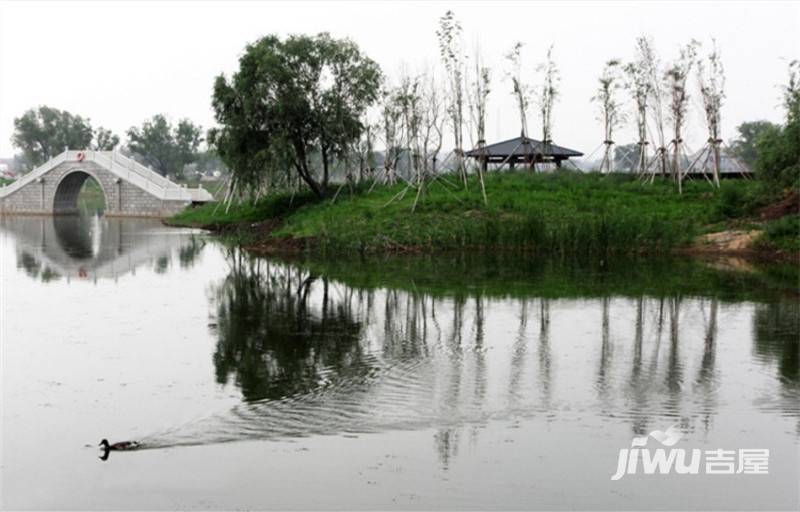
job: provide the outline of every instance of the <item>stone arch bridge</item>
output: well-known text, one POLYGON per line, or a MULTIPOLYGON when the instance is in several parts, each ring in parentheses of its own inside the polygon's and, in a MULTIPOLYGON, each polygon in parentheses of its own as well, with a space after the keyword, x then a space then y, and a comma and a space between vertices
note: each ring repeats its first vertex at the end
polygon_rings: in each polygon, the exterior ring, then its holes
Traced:
POLYGON ((189 205, 212 201, 211 193, 201 188, 188 188, 177 184, 118 152, 67 150, 7 186, 0 188, 0 214, 69 214, 78 212, 78 195, 87 178, 94 178, 102 190, 105 201, 105 214, 111 216, 165 217, 177 213, 189 205))

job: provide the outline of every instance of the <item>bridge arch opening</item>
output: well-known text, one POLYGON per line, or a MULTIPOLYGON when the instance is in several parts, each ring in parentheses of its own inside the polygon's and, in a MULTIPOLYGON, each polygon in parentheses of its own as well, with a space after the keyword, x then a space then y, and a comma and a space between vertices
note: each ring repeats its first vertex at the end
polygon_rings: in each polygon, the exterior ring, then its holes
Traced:
POLYGON ((53 202, 53 212, 57 214, 77 214, 82 212, 91 213, 102 213, 107 205, 107 196, 100 182, 91 174, 82 170, 75 170, 62 178, 55 190, 53 202))

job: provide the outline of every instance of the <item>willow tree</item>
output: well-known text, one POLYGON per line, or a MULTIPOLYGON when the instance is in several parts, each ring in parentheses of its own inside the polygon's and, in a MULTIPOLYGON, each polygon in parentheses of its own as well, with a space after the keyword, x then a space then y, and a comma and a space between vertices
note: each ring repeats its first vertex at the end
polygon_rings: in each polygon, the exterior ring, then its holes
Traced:
POLYGON ((326 193, 332 161, 345 158, 363 130, 361 119, 367 109, 378 97, 381 78, 380 68, 376 63, 361 53, 356 44, 346 39, 335 39, 325 32, 314 36, 291 36, 283 40, 272 34, 247 46, 239 61, 239 70, 229 79, 221 74, 215 81, 212 104, 219 127, 211 133, 210 139, 236 179, 246 186, 259 183, 265 173, 289 164, 314 194, 320 197, 326 193), (318 178, 310 162, 311 155, 319 155, 322 167, 322 178, 318 178))
POLYGON ((626 64, 624 67, 625 77, 625 87, 628 91, 635 104, 635 119, 638 139, 637 144, 637 158, 635 166, 635 172, 640 175, 644 175, 647 171, 648 161, 648 156, 647 147, 649 143, 647 125, 648 99, 650 96, 650 82, 647 75, 647 70, 641 64, 641 62, 634 61, 626 64))
POLYGON ((670 143, 672 147, 672 175, 678 186, 679 193, 682 192, 683 171, 681 162, 683 145, 682 134, 689 101, 689 93, 687 87, 687 82, 696 59, 698 43, 693 40, 681 49, 678 59, 668 68, 665 74, 666 85, 670 95, 670 117, 672 121, 673 139, 670 143))
POLYGON ((622 123, 622 112, 618 97, 618 92, 622 88, 620 70, 620 60, 612 59, 607 62, 599 81, 599 86, 595 95, 592 99, 600 105, 600 118, 604 126, 604 141, 605 149, 600 168, 601 172, 607 173, 613 171, 613 130, 622 123))
POLYGON ((720 136, 721 108, 722 102, 725 96, 724 91, 725 76, 720 54, 715 41, 712 41, 712 49, 705 59, 697 60, 697 75, 708 132, 707 150, 711 152, 713 160, 713 182, 716 187, 720 187, 720 179, 721 157, 720 146, 722 142, 720 136))
POLYGON ((466 168, 464 160, 463 139, 465 92, 465 59, 462 42, 462 29, 453 12, 449 10, 439 19, 439 27, 436 33, 438 39, 440 55, 446 71, 449 97, 449 104, 448 109, 454 141, 454 153, 456 168, 466 188, 467 183, 466 168))

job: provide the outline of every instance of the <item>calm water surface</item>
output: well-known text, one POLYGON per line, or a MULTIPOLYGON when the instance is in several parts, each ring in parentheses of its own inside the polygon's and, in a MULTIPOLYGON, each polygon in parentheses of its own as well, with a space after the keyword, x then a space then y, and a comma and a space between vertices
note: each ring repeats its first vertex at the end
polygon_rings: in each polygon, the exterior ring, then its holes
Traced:
POLYGON ((667 260, 576 263, 495 256, 476 258, 460 256, 284 262, 252 257, 196 232, 165 228, 157 222, 96 217, 8 217, 0 219, 2 412, 1 503, 4 509, 258 509, 270 508, 401 509, 797 509, 800 505, 800 317, 796 270, 667 260), (675 425, 684 435, 674 448, 710 450, 769 449, 769 475, 629 475, 612 482, 620 449, 630 448, 632 438, 675 425), (99 460, 96 445, 101 438, 142 441, 144 449, 99 460))

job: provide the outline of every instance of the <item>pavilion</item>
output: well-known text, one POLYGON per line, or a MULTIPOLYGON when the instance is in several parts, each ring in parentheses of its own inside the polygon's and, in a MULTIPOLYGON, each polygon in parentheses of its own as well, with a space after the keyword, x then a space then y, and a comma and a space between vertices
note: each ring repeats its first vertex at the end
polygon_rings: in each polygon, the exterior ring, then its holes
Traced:
POLYGON ((508 164, 510 168, 520 164, 526 167, 530 167, 537 163, 553 163, 560 168, 563 161, 573 157, 581 157, 583 153, 550 143, 545 144, 540 141, 526 137, 522 136, 488 145, 479 142, 478 147, 470 151, 466 152, 466 156, 482 162, 485 168, 486 164, 508 164))

